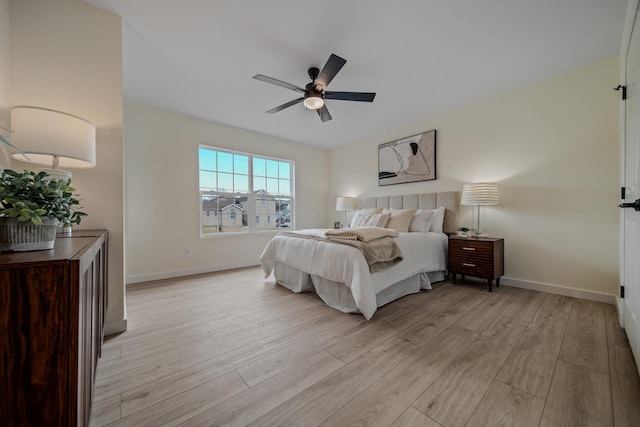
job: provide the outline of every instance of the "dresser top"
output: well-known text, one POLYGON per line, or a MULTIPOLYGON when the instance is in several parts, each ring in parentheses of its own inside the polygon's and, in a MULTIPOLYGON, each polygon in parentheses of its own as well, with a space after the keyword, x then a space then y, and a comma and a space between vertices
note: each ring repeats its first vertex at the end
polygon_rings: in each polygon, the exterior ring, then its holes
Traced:
POLYGON ((106 234, 106 230, 88 230, 66 234, 58 234, 55 241, 53 249, 17 252, 0 252, 0 268, 5 268, 19 266, 32 263, 61 262, 79 258, 82 254, 84 249, 106 234))

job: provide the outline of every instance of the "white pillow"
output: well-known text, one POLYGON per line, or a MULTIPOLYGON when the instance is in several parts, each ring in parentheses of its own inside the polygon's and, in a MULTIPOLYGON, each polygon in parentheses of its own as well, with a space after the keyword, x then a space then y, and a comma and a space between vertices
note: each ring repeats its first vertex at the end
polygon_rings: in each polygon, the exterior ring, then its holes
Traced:
POLYGON ((438 232, 442 233, 443 231, 443 226, 445 211, 445 207, 441 207, 434 210, 434 215, 431 223, 430 230, 430 231, 434 232, 438 232))
POLYGON ((433 219, 436 210, 427 210, 419 209, 414 215, 409 226, 409 232, 429 232, 433 219))
POLYGON ((382 213, 383 208, 368 208, 366 209, 360 209, 355 212, 352 218, 349 226, 354 227, 357 220, 357 217, 361 215, 366 215, 377 214, 382 213))
POLYGON ((409 226, 410 222, 416 211, 416 209, 405 209, 399 210, 393 209, 389 210, 384 208, 383 213, 389 213, 390 217, 388 222, 385 228, 392 229, 398 232, 405 232, 409 231, 409 226))
POLYGON ((379 213, 381 214, 358 215, 354 224, 352 221, 352 227, 365 226, 372 226, 384 228, 386 227, 390 217, 390 214, 384 213, 379 213))

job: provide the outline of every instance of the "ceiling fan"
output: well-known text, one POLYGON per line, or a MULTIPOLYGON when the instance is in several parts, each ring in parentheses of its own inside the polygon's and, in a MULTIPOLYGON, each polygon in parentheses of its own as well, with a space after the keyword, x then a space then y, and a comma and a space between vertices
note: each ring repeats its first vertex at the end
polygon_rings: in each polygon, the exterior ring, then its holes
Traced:
POLYGON ((332 53, 322 70, 314 67, 308 69, 308 74, 313 82, 307 84, 304 88, 266 76, 258 74, 252 78, 279 86, 298 92, 303 93, 302 97, 293 100, 269 110, 266 113, 272 114, 302 102, 306 108, 316 110, 323 123, 332 119, 332 117, 325 104, 325 99, 366 102, 373 102, 376 93, 362 92, 345 92, 327 91, 325 90, 328 85, 346 63, 346 60, 332 53))

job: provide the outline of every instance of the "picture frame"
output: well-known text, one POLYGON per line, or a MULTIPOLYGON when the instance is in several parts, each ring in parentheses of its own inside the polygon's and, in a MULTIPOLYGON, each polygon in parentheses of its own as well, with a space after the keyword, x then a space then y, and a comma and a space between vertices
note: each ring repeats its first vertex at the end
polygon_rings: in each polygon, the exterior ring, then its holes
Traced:
POLYGON ((436 180, 436 129, 396 140, 378 145, 378 185, 382 186, 432 180, 436 180))

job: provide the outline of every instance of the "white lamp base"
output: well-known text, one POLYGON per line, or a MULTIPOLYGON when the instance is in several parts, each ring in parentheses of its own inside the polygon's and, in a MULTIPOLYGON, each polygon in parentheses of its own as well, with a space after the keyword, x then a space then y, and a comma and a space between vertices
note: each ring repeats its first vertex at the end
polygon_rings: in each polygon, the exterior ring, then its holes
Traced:
POLYGON ((40 169, 40 171, 46 172, 49 176, 51 180, 69 180, 72 178, 72 174, 70 171, 59 169, 52 169, 42 168, 44 169, 40 169))

